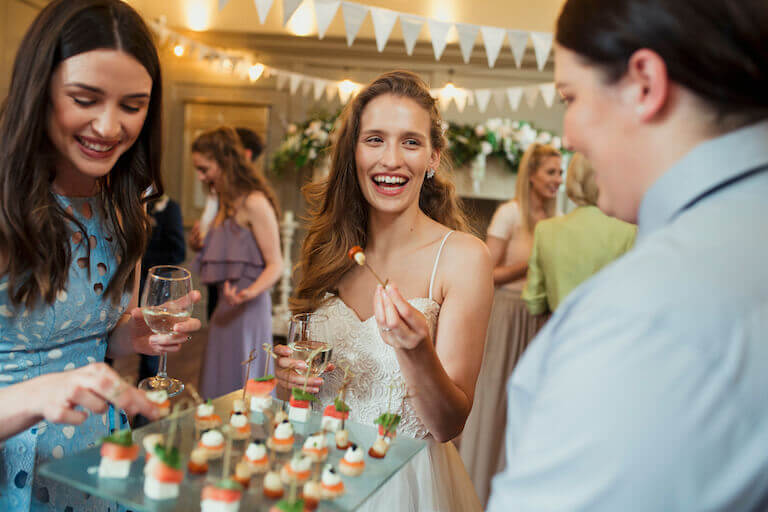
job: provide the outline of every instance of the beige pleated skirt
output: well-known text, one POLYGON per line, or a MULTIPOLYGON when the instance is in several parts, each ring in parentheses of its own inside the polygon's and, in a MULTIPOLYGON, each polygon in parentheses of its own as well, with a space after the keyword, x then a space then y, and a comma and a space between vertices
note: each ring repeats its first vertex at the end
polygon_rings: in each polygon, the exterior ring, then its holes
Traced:
POLYGON ((533 316, 529 314, 521 297, 521 291, 496 288, 486 341, 482 366, 476 385, 473 407, 460 439, 459 452, 484 508, 487 501, 493 476, 505 468, 505 445, 504 441, 506 417, 506 384, 517 362, 530 342, 549 317, 544 315, 533 316))

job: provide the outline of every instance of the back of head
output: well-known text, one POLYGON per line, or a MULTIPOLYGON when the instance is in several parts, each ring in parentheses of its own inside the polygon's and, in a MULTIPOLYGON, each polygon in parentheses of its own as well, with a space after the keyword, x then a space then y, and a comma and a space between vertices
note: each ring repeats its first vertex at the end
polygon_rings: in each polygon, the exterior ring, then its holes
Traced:
POLYGON ((161 148, 162 83, 159 60, 151 33, 137 12, 120 0, 53 0, 39 13, 23 38, 15 58, 9 91, 0 113, 0 247, 14 254, 25 254, 25 258, 13 258, 7 269, 11 285, 10 295, 13 303, 31 304, 41 297, 49 303, 66 284, 70 254, 67 222, 74 222, 80 230, 85 231, 70 214, 66 214, 54 198, 51 188, 55 170, 56 151, 47 134, 51 78, 60 63, 68 58, 94 50, 117 50, 129 54, 144 67, 152 80, 152 89, 146 117, 141 132, 132 146, 123 153, 107 176, 99 180, 102 203, 110 220, 119 218, 123 221, 115 224, 119 265, 104 294, 114 301, 133 286, 133 269, 143 253, 151 226, 144 211, 145 191, 152 188, 154 197, 163 193, 160 170, 161 148), (31 252, 30 247, 40 248, 31 252))
POLYGON ((575 203, 580 206, 596 206, 599 193, 594 173, 594 169, 587 159, 580 153, 575 153, 572 157, 568 168, 566 180, 566 192, 569 198, 575 203))
POLYGON ((630 56, 639 49, 646 48, 658 53, 665 62, 670 79, 694 93, 715 113, 722 132, 768 118, 768 75, 765 71, 768 65, 768 8, 763 0, 568 0, 563 7, 557 23, 556 39, 559 44, 581 56, 588 63, 602 69, 608 83, 616 81, 625 73, 630 56))
POLYGON ((250 158, 251 162, 256 162, 256 161, 263 151, 263 143, 261 138, 257 133, 250 129, 243 127, 237 127, 235 129, 239 137, 243 147, 250 152, 250 158))
POLYGON ((441 161, 433 178, 424 180, 419 197, 419 207, 427 215, 438 222, 453 229, 468 231, 468 224, 454 186, 444 171, 451 167, 443 156, 447 143, 443 134, 442 119, 428 86, 418 75, 408 71, 392 71, 376 78, 345 106, 339 121, 338 130, 331 152, 331 166, 328 178, 324 181, 307 185, 304 190, 309 204, 309 224, 298 267, 299 274, 292 304, 293 311, 311 311, 317 308, 325 292, 334 289, 341 277, 355 264, 345 256, 350 247, 357 245, 365 247, 367 239, 368 204, 360 189, 357 176, 355 155, 361 126, 361 116, 367 105, 377 97, 387 94, 411 99, 427 112, 430 118, 429 137, 431 147, 441 153, 441 161))
POLYGON ((245 149, 236 130, 227 126, 223 126, 205 132, 197 136, 191 145, 191 151, 201 154, 215 161, 222 173, 222 179, 217 183, 216 190, 222 202, 221 212, 228 216, 232 215, 234 206, 237 199, 254 191, 261 191, 267 198, 277 214, 279 210, 276 197, 265 177, 256 169, 246 155, 245 149))

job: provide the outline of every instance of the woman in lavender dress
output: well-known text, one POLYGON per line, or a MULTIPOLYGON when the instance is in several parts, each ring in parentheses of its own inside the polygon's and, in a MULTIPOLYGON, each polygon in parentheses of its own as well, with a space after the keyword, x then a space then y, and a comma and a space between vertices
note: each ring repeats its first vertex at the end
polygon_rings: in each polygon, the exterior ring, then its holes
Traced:
POLYGON ((276 199, 267 181, 250 163, 236 131, 231 128, 222 127, 202 134, 192 144, 192 160, 201 180, 213 185, 218 196, 219 211, 195 264, 204 284, 217 284, 219 291, 219 302, 209 322, 209 337, 202 379, 202 392, 205 397, 212 398, 234 391, 244 385, 242 361, 246 360, 253 349, 257 348, 258 359, 254 363, 252 376, 259 376, 263 372, 265 353, 259 349, 263 343, 272 341, 270 290, 280 277, 283 263, 280 248, 276 199))

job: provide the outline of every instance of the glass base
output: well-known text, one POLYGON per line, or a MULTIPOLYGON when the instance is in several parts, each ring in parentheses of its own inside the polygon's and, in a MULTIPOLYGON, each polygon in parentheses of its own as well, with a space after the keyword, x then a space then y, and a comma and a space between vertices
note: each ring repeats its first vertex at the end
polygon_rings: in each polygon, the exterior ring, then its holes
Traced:
POLYGON ((173 397, 180 393, 184 390, 184 383, 177 379, 168 377, 153 376, 142 380, 138 383, 138 388, 144 391, 156 391, 165 390, 168 394, 169 397, 173 397))

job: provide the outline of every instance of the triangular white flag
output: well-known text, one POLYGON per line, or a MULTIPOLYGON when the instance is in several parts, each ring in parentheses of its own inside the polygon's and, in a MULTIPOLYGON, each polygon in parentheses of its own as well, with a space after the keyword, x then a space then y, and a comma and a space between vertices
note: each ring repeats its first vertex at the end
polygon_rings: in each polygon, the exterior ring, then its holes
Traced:
POLYGON ((553 33, 535 32, 531 32, 530 34, 533 44, 538 66, 539 72, 543 69, 547 61, 553 42, 553 33))
POLYGON ((528 86, 523 89, 526 102, 530 109, 535 107, 538 94, 538 87, 534 85, 528 86))
POLYGON ((326 87, 326 81, 319 79, 314 79, 313 84, 314 101, 319 101, 323 95, 325 91, 326 87))
POLYGON ((454 101, 456 105, 458 110, 460 113, 464 111, 467 104, 469 93, 465 90, 462 89, 457 91, 454 97, 454 101))
POLYGON ((415 44, 425 22, 425 18, 411 15, 401 15, 400 20, 404 43, 408 56, 412 55, 415 44))
POLYGON ((304 77, 303 76, 304 80, 302 81, 301 88, 301 94, 305 96, 308 95, 312 86, 312 83, 304 77))
POLYGON ((370 8, 368 6, 347 2, 342 2, 342 11, 345 24, 347 41, 348 46, 351 46, 370 8))
POLYGON ((439 61, 446 46, 449 31, 453 25, 450 23, 438 21, 430 18, 427 21, 429 27, 435 59, 439 61))
POLYGON ((263 25, 266 20, 267 22, 267 15, 272 7, 272 3, 276 0, 253 0, 254 5, 256 5, 256 10, 259 14, 259 22, 263 25))
POLYGON ((386 45, 398 16, 397 12, 382 8, 370 7, 373 22, 377 47, 378 51, 381 53, 386 45))
POLYGON ((554 83, 539 84, 539 90, 544 100, 547 107, 551 108, 554 102, 556 91, 554 83))
POLYGON ((492 89, 492 96, 497 109, 501 110, 505 108, 506 104, 505 91, 504 89, 492 89))
POLYGON ((289 82, 290 86, 289 87, 291 94, 295 94, 297 91, 302 81, 302 75, 294 73, 290 74, 289 82))
POLYGON ((460 48, 465 63, 469 63, 471 55, 480 27, 476 25, 459 23, 455 24, 458 35, 460 48))
POLYGON ((336 14, 341 3, 340 0, 314 0, 315 14, 317 25, 319 39, 323 39, 329 26, 336 14))
POLYGON ((261 24, 264 24, 268 14, 273 4, 273 0, 254 0, 255 5, 258 13, 259 19, 261 24))
POLYGON ((230 0, 218 0, 218 8, 220 12, 226 5, 229 1, 230 0))
POLYGON ((331 102, 334 101, 338 94, 338 87, 335 83, 331 82, 327 84, 326 91, 326 97, 327 101, 331 102))
POLYGON ((513 87, 506 90, 507 97, 510 107, 513 111, 517 111, 519 107, 522 97, 523 91, 521 87, 513 87))
POLYGON ((482 113, 486 112, 491 96, 491 89, 478 89, 474 91, 475 93, 476 103, 479 111, 482 113))
POLYGON ((440 105, 440 111, 445 113, 448 109, 450 105, 452 98, 450 95, 446 94, 441 94, 438 96, 438 100, 440 105))
POLYGON ((503 43, 505 35, 505 30, 501 28, 485 26, 481 26, 480 30, 483 38, 488 61, 489 68, 493 68, 503 43))
POLYGON ((283 0, 283 26, 285 26, 303 1, 304 0, 283 0))
POLYGON ((529 35, 529 33, 525 31, 513 30, 508 30, 507 33, 510 47, 514 57, 517 69, 521 67, 522 62, 526 47, 529 35))
POLYGON ((290 75, 281 71, 276 70, 275 74, 277 78, 277 89, 280 90, 284 89, 285 87, 288 83, 290 76, 290 75))

